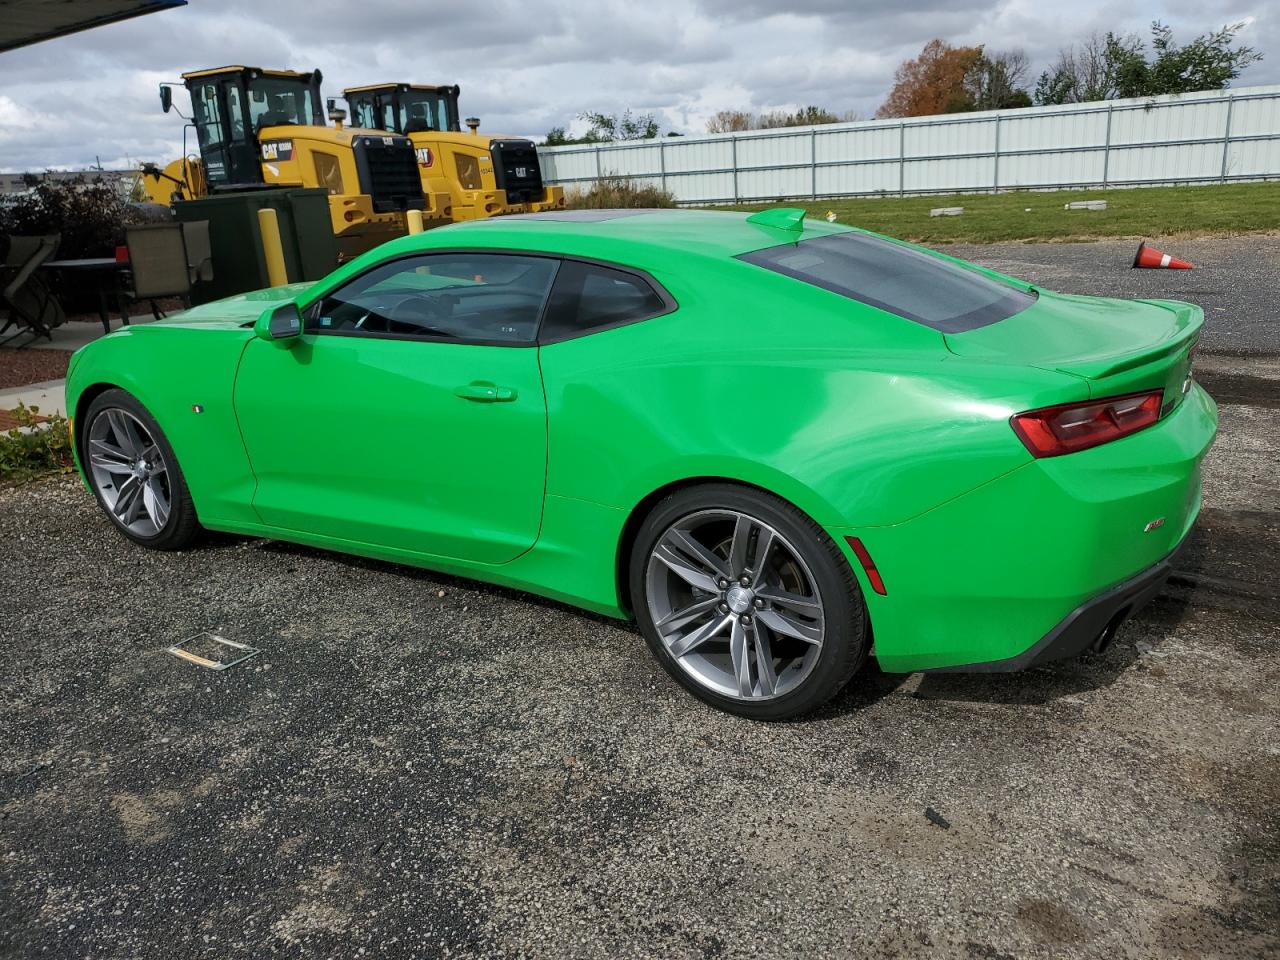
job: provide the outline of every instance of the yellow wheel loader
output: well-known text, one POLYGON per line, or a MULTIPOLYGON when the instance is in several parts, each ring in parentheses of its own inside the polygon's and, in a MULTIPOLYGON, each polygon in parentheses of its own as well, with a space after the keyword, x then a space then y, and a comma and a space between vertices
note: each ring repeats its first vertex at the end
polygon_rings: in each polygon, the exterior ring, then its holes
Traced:
MULTIPOLYGON (((218 193, 277 187, 321 187, 328 190, 331 220, 340 256, 347 259, 407 231, 406 211, 422 209, 425 222, 432 227, 451 221, 445 211, 450 199, 447 192, 424 196, 415 150, 409 138, 382 130, 343 127, 341 113, 329 127, 322 112, 321 71, 299 72, 231 66, 182 74, 189 94, 200 156, 198 166, 191 161, 176 161, 163 171, 145 170, 144 185, 151 198, 167 204, 178 190, 173 181, 182 180, 180 199, 218 193)), ((172 106, 171 87, 161 85, 161 101, 166 113, 172 106)))
POLYGON ((451 199, 449 213, 454 221, 478 219, 509 213, 540 212, 565 206, 563 187, 544 186, 536 149, 531 140, 478 134, 479 121, 468 117, 469 134, 461 132, 458 104, 459 87, 387 83, 344 89, 352 124, 410 137, 414 148, 423 189, 429 195, 447 191, 451 199))

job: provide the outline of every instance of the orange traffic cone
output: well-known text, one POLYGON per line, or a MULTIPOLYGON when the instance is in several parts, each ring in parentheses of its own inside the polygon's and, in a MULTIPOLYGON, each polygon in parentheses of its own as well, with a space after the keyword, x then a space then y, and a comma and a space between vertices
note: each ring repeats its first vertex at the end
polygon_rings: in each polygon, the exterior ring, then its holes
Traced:
POLYGON ((1132 268, 1192 269, 1192 264, 1187 261, 1165 254, 1153 247, 1148 247, 1144 241, 1139 247, 1132 264, 1132 268))

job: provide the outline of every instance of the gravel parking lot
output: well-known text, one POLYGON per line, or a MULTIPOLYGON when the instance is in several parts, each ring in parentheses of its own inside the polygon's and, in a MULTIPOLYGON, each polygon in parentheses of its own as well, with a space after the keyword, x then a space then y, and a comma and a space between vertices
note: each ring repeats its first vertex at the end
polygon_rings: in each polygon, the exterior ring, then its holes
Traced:
MULTIPOLYGON (((1115 958, 1280 956, 1280 479, 1280 338, 1267 302, 1208 269, 1195 277, 1235 321, 1212 314, 1199 376, 1222 403, 1222 434, 1206 468, 1206 507, 1183 570, 1105 655, 1016 675, 860 675, 838 701, 803 723, 758 725, 708 710, 665 678, 634 629, 536 598, 424 572, 276 543, 217 536, 202 548, 170 556, 136 549, 117 536, 73 477, 0 491, 0 636, 7 668, 0 682, 0 956, 80 957, 433 956, 1115 958), (260 656, 220 674, 166 655, 167 645, 211 628, 263 648, 260 656), (1247 357, 1214 356, 1247 340, 1247 357)), ((1060 245, 953 251, 1033 276, 1060 245)), ((1172 296, 1180 278, 1128 274, 1131 295, 1172 296)))

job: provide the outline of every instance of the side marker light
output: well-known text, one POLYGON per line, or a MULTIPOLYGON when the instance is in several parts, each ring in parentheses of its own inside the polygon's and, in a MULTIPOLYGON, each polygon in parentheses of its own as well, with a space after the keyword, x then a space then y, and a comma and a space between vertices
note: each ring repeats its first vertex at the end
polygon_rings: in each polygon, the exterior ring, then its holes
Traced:
POLYGON ((846 536, 846 541, 862 565, 872 589, 879 595, 888 595, 882 578, 875 564, 866 548, 858 538, 853 536, 846 536))

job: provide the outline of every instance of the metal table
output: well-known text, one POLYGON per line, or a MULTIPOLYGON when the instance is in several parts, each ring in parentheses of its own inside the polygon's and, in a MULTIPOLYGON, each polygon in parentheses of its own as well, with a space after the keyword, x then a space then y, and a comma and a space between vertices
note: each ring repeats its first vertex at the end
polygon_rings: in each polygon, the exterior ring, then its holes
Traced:
POLYGON ((129 317, 120 276, 129 264, 119 262, 114 257, 48 260, 40 268, 58 272, 63 281, 69 275, 75 275, 79 281, 88 285, 99 295, 99 315, 105 332, 110 332, 108 299, 113 298, 123 324, 129 325, 129 317))

